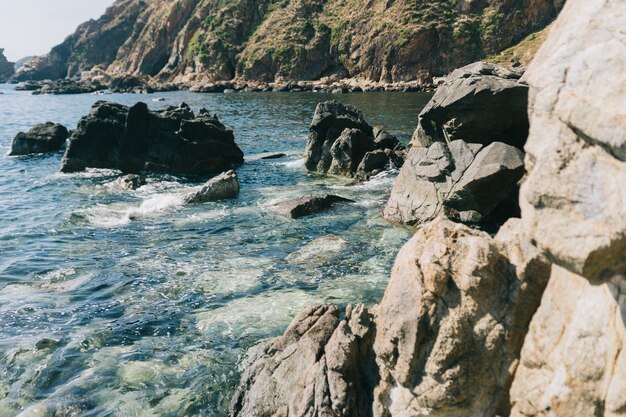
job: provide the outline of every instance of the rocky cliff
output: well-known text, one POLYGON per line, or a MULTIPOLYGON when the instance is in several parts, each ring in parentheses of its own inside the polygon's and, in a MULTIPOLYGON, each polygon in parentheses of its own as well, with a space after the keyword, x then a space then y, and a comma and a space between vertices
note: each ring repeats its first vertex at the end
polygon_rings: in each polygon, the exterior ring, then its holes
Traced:
MULTIPOLYGON (((399 252, 383 300, 374 308, 347 307, 343 316, 337 307, 313 307, 297 316, 284 336, 275 339, 252 356, 233 401, 232 416, 289 416, 516 417, 626 417, 626 197, 623 184, 626 180, 626 35, 622 29, 626 16, 626 2, 610 0, 569 0, 523 79, 529 85, 529 135, 524 147, 527 175, 520 194, 521 219, 510 218, 493 237, 440 216, 418 227, 414 236, 399 252)), ((446 181, 436 174, 430 181, 446 181)))
POLYGON ((423 1, 351 0, 117 0, 101 18, 84 23, 61 44, 53 48, 49 54, 32 60, 14 77, 17 81, 61 78, 98 67, 110 74, 146 75, 162 81, 186 82, 237 79, 263 81, 273 81, 277 79, 312 80, 331 75, 342 77, 361 77, 373 81, 392 82, 428 78, 429 74, 441 75, 455 68, 507 48, 550 23, 561 8, 564 0, 427 0, 423 1))
POLYGON ((15 70, 14 63, 9 62, 4 55, 4 49, 0 48, 0 82, 4 82, 14 74, 15 70))

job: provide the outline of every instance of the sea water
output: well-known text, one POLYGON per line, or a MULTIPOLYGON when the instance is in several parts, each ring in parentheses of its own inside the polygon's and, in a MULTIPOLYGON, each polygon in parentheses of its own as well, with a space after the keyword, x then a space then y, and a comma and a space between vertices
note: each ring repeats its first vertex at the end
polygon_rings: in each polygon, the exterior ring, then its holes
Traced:
POLYGON ((200 94, 176 92, 141 95, 137 94, 36 96, 0 84, 0 155, 8 153, 13 135, 44 121, 60 122, 71 130, 96 101, 104 99, 130 105, 143 100, 154 110, 185 101, 196 111, 205 107, 233 131, 247 161, 238 170, 242 192, 237 200, 183 206, 182 195, 200 186, 206 178, 186 178, 167 175, 149 175, 148 184, 132 192, 115 185, 119 171, 91 169, 79 174, 59 174, 61 154, 0 158, 0 416, 225 416, 240 373, 240 366, 248 349, 283 332, 293 316, 307 306, 323 303, 376 303, 382 296, 396 252, 412 233, 408 228, 388 223, 380 216, 397 172, 383 172, 364 184, 305 172, 302 158, 311 117, 318 102, 333 99, 359 107, 372 125, 380 126, 407 142, 429 95, 413 93, 365 93, 341 95, 310 93, 266 93, 200 94), (269 208, 277 202, 313 193, 341 195, 357 202, 297 220, 283 218, 269 208), (287 154, 285 158, 265 160, 262 156, 278 152, 287 154))

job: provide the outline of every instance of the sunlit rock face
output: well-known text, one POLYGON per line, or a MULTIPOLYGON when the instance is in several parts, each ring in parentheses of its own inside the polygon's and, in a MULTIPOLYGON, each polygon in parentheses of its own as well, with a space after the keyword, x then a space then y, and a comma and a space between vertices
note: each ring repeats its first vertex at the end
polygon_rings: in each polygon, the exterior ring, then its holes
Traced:
POLYGON ((626 416, 626 292, 626 192, 622 185, 626 179, 626 35, 623 30, 626 13, 626 2, 599 0, 570 0, 563 11, 526 75, 530 88, 530 133, 526 147, 529 176, 522 189, 521 197, 522 217, 527 233, 554 263, 549 285, 527 335, 511 392, 512 416, 626 416))

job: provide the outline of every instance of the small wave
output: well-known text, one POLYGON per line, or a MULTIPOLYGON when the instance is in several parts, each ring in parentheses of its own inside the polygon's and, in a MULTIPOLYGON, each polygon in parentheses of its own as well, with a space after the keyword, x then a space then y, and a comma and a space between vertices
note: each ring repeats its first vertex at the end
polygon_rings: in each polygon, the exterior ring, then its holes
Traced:
POLYGON ((298 169, 298 170, 304 168, 304 163, 305 159, 304 158, 300 158, 295 160, 287 161, 281 163, 284 167, 295 170, 298 169))
POLYGON ((122 204, 100 205, 83 210, 82 212, 76 213, 78 216, 83 215, 93 225, 104 227, 117 227, 126 225, 137 219, 158 216, 165 213, 170 212, 184 204, 184 197, 180 194, 161 194, 150 197, 144 200, 139 207, 130 206, 127 204, 122 204))

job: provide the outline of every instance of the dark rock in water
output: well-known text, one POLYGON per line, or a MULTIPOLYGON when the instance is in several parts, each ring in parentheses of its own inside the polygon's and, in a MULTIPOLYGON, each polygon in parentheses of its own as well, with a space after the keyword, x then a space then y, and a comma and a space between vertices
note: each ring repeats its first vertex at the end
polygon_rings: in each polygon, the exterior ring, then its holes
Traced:
POLYGON ((15 64, 7 60, 4 54, 4 49, 0 47, 0 83, 5 82, 14 74, 15 70, 15 64))
MULTIPOLYGON (((376 150, 389 150, 402 151, 405 147, 392 135, 379 129, 375 130, 365 121, 361 112, 357 108, 334 101, 329 101, 318 104, 310 128, 305 155, 305 167, 310 171, 353 177, 367 153, 376 150)), ((358 179, 366 179, 371 172, 366 172, 359 174, 358 179)), ((393 161, 399 161, 395 157, 393 161)))
POLYGON ((372 315, 362 304, 353 308, 348 305, 344 319, 340 319, 340 310, 335 306, 315 306, 307 309, 294 318, 284 335, 272 340, 251 357, 231 404, 231 417, 271 416, 371 416, 372 393, 378 379, 375 357, 372 348, 375 332, 372 315))
POLYGON ((368 179, 370 174, 374 174, 379 172, 383 170, 389 163, 390 159, 388 153, 383 150, 378 149, 370 152, 366 153, 362 160, 357 169, 356 178, 361 179, 368 179))
POLYGON ((32 91, 33 95, 50 94, 58 95, 67 94, 76 94, 91 93, 105 89, 104 86, 97 82, 68 79, 61 79, 57 80, 29 81, 19 83, 14 89, 18 91, 32 91))
POLYGON ((277 159, 282 158, 288 156, 284 153, 275 153, 277 154, 272 154, 261 157, 260 159, 265 160, 273 159, 277 159))
POLYGON ((93 105, 91 113, 81 119, 74 134, 70 139, 67 150, 62 162, 62 172, 73 172, 83 170, 87 167, 120 169, 124 172, 137 173, 143 171, 165 172, 175 174, 212 174, 228 170, 243 163, 243 154, 235 142, 233 132, 223 126, 215 116, 210 116, 206 110, 201 110, 197 117, 185 103, 177 107, 170 107, 164 110, 151 112, 145 103, 139 103, 129 108, 120 104, 101 101, 93 105))
POLYGON ((18 91, 31 91, 40 90, 42 87, 42 83, 38 81, 24 81, 16 85, 15 90, 18 91))
POLYGON ((130 190, 135 190, 146 184, 146 180, 145 177, 135 174, 129 174, 124 176, 117 179, 116 182, 123 188, 130 190))
POLYGON ((147 83, 142 77, 126 74, 118 76, 113 77, 108 84, 110 91, 116 93, 150 93, 154 92, 153 88, 147 84, 147 83))
MULTIPOLYGON (((506 200, 513 194, 518 193, 518 183, 524 175, 524 153, 517 148, 500 142, 495 142, 485 147, 480 144, 470 144, 457 139, 448 145, 444 142, 437 142, 428 147, 413 147, 409 152, 408 157, 395 183, 389 200, 384 210, 384 217, 393 221, 410 224, 419 224, 429 221, 442 214, 459 221, 472 224, 484 224, 491 220, 490 215, 506 200)), ((500 211, 497 216, 501 219, 505 219, 516 214, 518 210, 512 208, 509 216, 500 211)))
POLYGON ((294 218, 294 219, 326 210, 331 208, 336 203, 344 202, 353 203, 353 200, 348 199, 334 195, 328 195, 324 196, 307 196, 279 203, 272 207, 275 211, 287 217, 294 218))
POLYGON ((39 153, 55 152, 61 149, 69 135, 68 131, 64 126, 50 122, 43 124, 37 124, 26 133, 21 132, 17 134, 13 140, 11 150, 9 156, 25 155, 39 153))
POLYGON ((528 98, 528 86, 519 80, 524 71, 509 69, 488 63, 477 62, 453 71, 419 115, 419 123, 411 142, 412 146, 428 146, 436 141, 445 142, 461 139, 467 142, 487 145, 492 142, 499 141, 522 149, 528 135, 529 124, 527 112, 528 98))
POLYGON ((240 184, 236 173, 234 170, 230 170, 215 177, 206 182, 200 191, 194 192, 185 197, 185 204, 210 202, 228 199, 233 199, 238 196, 240 189, 240 184))

